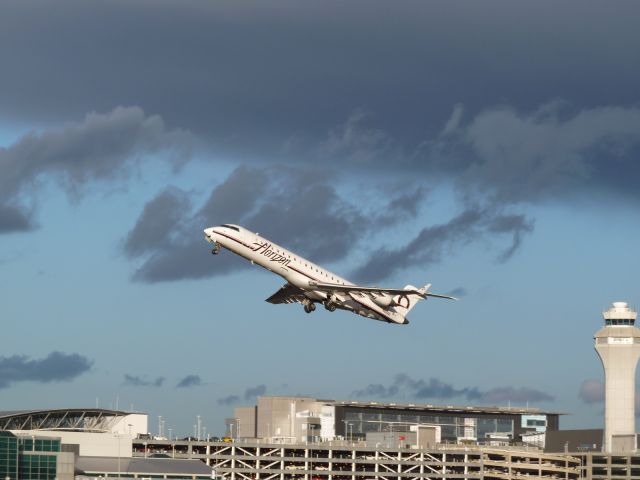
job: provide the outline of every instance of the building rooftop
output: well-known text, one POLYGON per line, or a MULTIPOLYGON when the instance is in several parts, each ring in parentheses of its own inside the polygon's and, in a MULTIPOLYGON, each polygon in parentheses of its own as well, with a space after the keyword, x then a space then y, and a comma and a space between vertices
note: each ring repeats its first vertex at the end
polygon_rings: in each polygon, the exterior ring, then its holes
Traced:
POLYGON ((203 462, 199 460, 152 458, 130 458, 79 456, 76 462, 76 474, 118 472, 130 474, 151 474, 180 475, 211 475, 212 469, 203 462))
POLYGON ((86 409, 75 408, 70 409, 25 410, 11 411, 0 411, 0 430, 70 430, 93 431, 107 431, 118 419, 135 412, 128 412, 95 408, 86 409))
POLYGON ((436 411, 440 412, 445 411, 454 413, 467 412, 473 413, 500 414, 505 414, 560 415, 566 414, 562 412, 543 411, 539 408, 515 406, 463 406, 422 404, 410 403, 381 402, 371 401, 357 401, 351 400, 347 401, 331 400, 320 400, 335 406, 345 406, 363 408, 375 408, 422 411, 425 412, 432 411, 436 411))

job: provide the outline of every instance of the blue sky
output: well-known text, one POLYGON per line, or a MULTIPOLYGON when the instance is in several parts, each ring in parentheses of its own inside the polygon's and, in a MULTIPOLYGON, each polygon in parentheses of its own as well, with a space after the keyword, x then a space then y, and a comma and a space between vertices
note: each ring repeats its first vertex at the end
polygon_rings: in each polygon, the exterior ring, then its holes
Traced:
POLYGON ((0 56, 5 66, 0 81, 0 276, 4 348, 0 361, 1 410, 93 405, 148 411, 152 430, 159 414, 175 434, 188 435, 199 414, 210 432, 219 434, 234 405, 251 404, 257 394, 303 394, 321 397, 454 404, 528 405, 572 414, 560 421, 565 427, 599 427, 602 423, 601 366, 592 345, 604 308, 617 299, 637 305, 637 240, 640 229, 637 188, 640 124, 638 55, 637 3, 583 6, 580 18, 574 16, 577 3, 449 2, 215 2, 62 2, 55 13, 27 0, 0 6, 0 56), (240 223, 347 277, 368 284, 399 286, 431 282, 436 293, 457 292, 461 302, 430 300, 412 310, 408 327, 391 326, 342 312, 305 314, 299 305, 275 306, 263 302, 284 282, 228 253, 211 257, 201 229, 224 222, 240 223))

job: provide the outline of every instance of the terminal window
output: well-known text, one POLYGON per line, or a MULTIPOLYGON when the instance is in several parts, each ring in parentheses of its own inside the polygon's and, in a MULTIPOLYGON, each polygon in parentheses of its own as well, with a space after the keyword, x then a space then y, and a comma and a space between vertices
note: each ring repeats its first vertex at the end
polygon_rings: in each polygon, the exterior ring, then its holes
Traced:
POLYGON ((527 422, 527 427, 542 427, 546 426, 546 421, 544 420, 538 420, 528 419, 527 422))

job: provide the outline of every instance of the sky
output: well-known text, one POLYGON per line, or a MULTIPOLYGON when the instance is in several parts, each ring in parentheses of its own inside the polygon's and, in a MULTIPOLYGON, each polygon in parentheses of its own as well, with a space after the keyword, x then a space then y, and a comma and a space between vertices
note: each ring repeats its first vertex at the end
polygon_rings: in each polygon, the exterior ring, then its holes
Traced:
POLYGON ((529 406, 562 413, 562 428, 595 428, 603 426, 603 371, 593 347, 593 335, 603 324, 601 313, 615 300, 638 304, 640 212, 640 39, 638 2, 577 2, 313 0, 252 1, 130 0, 102 2, 61 0, 53 7, 31 0, 7 0, 0 7, 0 275, 3 350, 0 356, 0 410, 97 406, 148 412, 153 433, 162 415, 166 434, 191 435, 198 414, 210 434, 221 434, 234 406, 254 404, 257 395, 307 395, 323 398, 466 405, 529 406), (432 283, 433 292, 458 295, 460 302, 432 299, 411 310, 408 326, 387 325, 343 312, 305 314, 300 305, 271 305, 263 302, 285 282, 226 251, 214 258, 201 230, 222 223, 240 224, 355 282, 394 287, 432 283))

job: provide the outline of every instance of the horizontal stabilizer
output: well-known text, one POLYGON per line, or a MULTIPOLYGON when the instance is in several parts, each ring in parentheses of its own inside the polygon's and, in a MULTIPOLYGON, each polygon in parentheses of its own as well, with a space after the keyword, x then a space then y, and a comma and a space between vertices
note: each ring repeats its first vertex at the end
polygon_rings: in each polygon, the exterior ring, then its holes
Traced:
POLYGON ((444 299, 459 300, 458 298, 451 296, 444 295, 431 293, 426 293, 425 296, 429 297, 442 298, 444 299))
POLYGON ((431 286, 431 284, 427 284, 419 290, 421 296, 426 299, 428 297, 442 298, 444 299, 459 300, 455 297, 446 295, 431 293, 428 292, 431 286))

